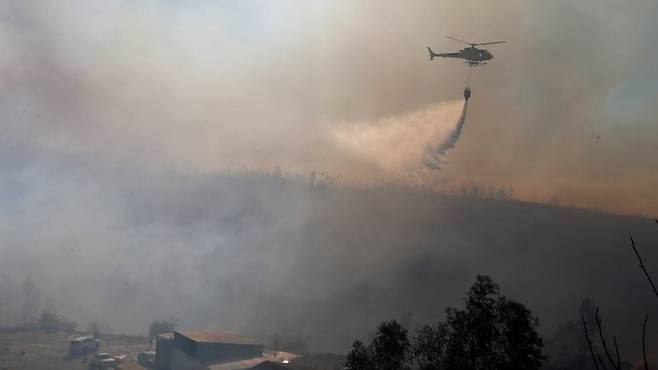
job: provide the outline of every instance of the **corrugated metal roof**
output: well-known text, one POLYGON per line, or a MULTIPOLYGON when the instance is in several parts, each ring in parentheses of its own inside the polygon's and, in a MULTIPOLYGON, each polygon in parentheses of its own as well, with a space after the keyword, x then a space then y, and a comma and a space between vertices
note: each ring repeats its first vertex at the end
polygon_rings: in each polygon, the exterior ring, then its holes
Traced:
POLYGON ((242 344, 249 344, 256 345, 261 344, 254 340, 228 332, 217 330, 197 330, 195 331, 182 331, 184 332, 175 331, 180 335, 184 336, 196 342, 211 343, 242 344))

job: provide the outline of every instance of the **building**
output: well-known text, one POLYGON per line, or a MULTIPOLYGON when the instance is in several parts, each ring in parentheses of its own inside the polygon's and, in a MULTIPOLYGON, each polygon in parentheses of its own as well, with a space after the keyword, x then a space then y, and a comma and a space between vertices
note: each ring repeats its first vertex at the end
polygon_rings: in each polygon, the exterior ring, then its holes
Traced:
POLYGON ((168 333, 164 334, 161 334, 156 337, 156 349, 155 370, 171 370, 172 359, 173 345, 173 339, 174 333, 168 333))
POLYGON ((159 335, 156 340, 156 351, 155 370, 205 370, 278 369, 290 369, 287 364, 289 360, 297 356, 290 354, 281 354, 276 357, 264 354, 262 344, 254 340, 227 332, 212 330, 204 330, 200 331, 185 331, 159 335))

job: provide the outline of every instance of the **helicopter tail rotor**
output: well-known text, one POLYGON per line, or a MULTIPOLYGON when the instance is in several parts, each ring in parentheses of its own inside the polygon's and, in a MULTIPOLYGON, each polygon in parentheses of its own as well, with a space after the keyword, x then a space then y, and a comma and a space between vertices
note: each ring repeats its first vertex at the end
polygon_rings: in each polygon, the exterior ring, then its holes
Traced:
POLYGON ((434 61, 433 60, 436 55, 429 46, 428 48, 427 46, 427 49, 429 53, 430 61, 434 61))

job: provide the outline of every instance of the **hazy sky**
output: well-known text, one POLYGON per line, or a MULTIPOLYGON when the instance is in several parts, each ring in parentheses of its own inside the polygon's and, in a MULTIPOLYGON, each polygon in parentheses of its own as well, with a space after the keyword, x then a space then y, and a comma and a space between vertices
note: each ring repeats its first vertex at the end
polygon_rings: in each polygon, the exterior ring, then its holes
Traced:
POLYGON ((367 125, 403 117, 461 97, 465 76, 465 66, 454 60, 427 61, 425 45, 440 51, 454 51, 462 46, 441 36, 448 33, 469 40, 508 40, 506 45, 490 46, 494 63, 474 71, 472 104, 462 140, 448 158, 449 165, 433 177, 450 184, 469 182, 514 186, 517 197, 631 213, 658 214, 658 173, 657 78, 656 2, 640 0, 622 4, 614 1, 504 1, 490 2, 418 1, 403 4, 395 1, 110 1, 4 1, 0 3, 0 101, 3 117, 0 135, 4 143, 28 150, 45 150, 46 155, 80 154, 94 160, 124 163, 128 165, 173 167, 180 171, 213 171, 243 166, 270 169, 278 165, 290 170, 321 170, 345 176, 395 177, 327 140, 327 127, 338 124, 367 125))
MULTIPOLYGON (((318 349, 343 349, 373 326, 369 321, 420 309, 423 320, 458 301, 476 273, 488 273, 553 325, 563 322, 586 294, 614 309, 621 327, 629 311, 623 304, 634 298, 633 310, 644 308, 644 293, 630 288, 644 282, 628 252, 618 248, 632 231, 645 246, 657 235, 649 221, 504 203, 422 197, 414 193, 361 192, 350 188, 313 189, 295 184, 285 186, 268 176, 234 180, 210 175, 229 169, 324 171, 347 182, 407 181, 422 161, 424 146, 447 135, 460 117, 466 68, 457 60, 428 60, 426 45, 437 51, 455 51, 463 46, 443 37, 444 33, 474 41, 507 40, 507 44, 488 47, 496 59, 474 72, 465 128, 441 170, 422 174, 420 182, 454 187, 471 182, 513 187, 516 198, 650 216, 658 216, 658 21, 656 0, 451 1, 421 0, 410 2, 382 0, 212 1, 0 0, 0 296, 21 297, 20 284, 29 276, 60 312, 83 323, 98 317, 120 332, 143 333, 152 318, 179 317, 186 327, 220 326, 258 336, 289 329, 315 336, 311 342, 318 349), (543 271, 527 279, 518 279, 518 270, 543 271), (565 228, 572 216, 585 230, 565 228), (609 268, 625 258, 622 272, 609 268)), ((21 309, 17 299, 0 301, 0 326, 16 322, 21 309)))

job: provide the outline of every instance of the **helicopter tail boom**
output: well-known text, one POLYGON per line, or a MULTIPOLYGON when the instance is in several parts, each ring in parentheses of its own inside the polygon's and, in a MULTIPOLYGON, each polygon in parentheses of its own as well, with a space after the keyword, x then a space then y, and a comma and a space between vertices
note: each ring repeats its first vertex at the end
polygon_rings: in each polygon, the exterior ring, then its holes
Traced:
POLYGON ((461 52, 453 53, 436 53, 429 47, 427 47, 429 54, 430 60, 435 60, 433 59, 437 57, 446 58, 463 58, 463 54, 461 52))

